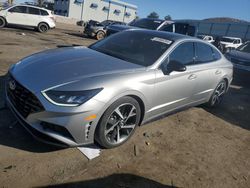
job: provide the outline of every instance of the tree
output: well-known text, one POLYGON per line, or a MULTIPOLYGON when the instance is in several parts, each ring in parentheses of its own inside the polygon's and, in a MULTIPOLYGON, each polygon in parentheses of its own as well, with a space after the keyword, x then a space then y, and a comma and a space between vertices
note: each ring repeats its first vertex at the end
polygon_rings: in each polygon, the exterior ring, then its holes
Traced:
POLYGON ((45 1, 46 0, 38 0, 36 1, 38 5, 38 6, 42 6, 45 1))
POLYGON ((146 17, 151 18, 159 18, 159 17, 158 13, 154 12, 152 12, 146 17))
POLYGON ((14 1, 15 0, 8 0, 8 4, 12 5, 14 1))
POLYGON ((163 18, 166 20, 172 20, 172 17, 169 15, 168 15, 163 18))

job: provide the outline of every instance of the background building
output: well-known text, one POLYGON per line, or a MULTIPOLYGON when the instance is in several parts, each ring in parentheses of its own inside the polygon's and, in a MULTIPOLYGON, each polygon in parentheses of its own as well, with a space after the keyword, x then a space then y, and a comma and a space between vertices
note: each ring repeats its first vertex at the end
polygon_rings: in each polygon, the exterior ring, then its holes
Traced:
POLYGON ((214 37, 221 37, 225 36, 232 37, 236 37, 240 38, 244 41, 250 40, 250 23, 248 22, 235 22, 223 21, 219 22, 215 21, 197 20, 175 20, 181 22, 191 23, 197 27, 198 33, 198 34, 209 35, 213 36, 214 37))
POLYGON ((55 14, 72 18, 85 21, 93 20, 100 21, 100 22, 108 19, 111 20, 126 22, 127 23, 135 19, 137 14, 137 6, 130 4, 117 0, 55 0, 54 3, 54 12, 55 14))

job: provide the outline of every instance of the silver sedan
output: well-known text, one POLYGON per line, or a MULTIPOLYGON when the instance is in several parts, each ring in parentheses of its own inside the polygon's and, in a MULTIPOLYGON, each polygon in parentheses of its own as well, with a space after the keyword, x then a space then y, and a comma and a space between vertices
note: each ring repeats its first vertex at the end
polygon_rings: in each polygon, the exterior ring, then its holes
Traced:
POLYGON ((54 49, 35 54, 23 59, 10 68, 6 85, 6 102, 23 126, 35 137, 48 143, 59 145, 76 146, 93 144, 96 140, 103 148, 111 148, 121 145, 131 137, 137 127, 157 117, 185 107, 194 106, 204 103, 211 107, 219 105, 232 80, 232 64, 213 46, 196 38, 165 32, 145 30, 128 30, 111 36, 88 47, 75 47, 54 49))

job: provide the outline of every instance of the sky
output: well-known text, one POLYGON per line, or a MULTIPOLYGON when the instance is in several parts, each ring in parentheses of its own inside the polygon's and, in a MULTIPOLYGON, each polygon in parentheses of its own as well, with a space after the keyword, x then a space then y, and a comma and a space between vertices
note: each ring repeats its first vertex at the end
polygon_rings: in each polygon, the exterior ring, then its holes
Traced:
POLYGON ((250 0, 122 0, 125 2, 137 5, 138 7, 138 17, 146 17, 150 12, 154 11, 159 14, 160 18, 164 18, 166 15, 170 15, 174 19, 201 19, 215 17, 229 17, 246 20, 246 21, 250 21, 250 0))
MULTIPOLYGON (((148 16, 153 10, 159 14, 160 18, 164 18, 166 15, 170 15, 174 19, 201 19, 215 17, 230 17, 250 21, 250 0, 120 0, 129 3, 134 4, 138 6, 138 16, 142 18, 148 16)), ((31 1, 29 0, 15 0, 18 2, 31 1)))

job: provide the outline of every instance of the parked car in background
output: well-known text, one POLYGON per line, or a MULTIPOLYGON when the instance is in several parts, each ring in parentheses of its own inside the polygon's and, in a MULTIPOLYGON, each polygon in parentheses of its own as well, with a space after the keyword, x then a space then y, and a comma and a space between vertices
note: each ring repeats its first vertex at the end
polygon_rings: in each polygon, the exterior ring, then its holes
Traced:
POLYGON ((107 36, 118 32, 123 31, 130 29, 140 28, 152 30, 157 30, 161 25, 169 23, 174 23, 171 21, 167 21, 159 19, 146 18, 142 18, 142 19, 135 20, 131 22, 127 25, 117 25, 115 24, 107 27, 107 36))
POLYGON ((230 50, 235 49, 240 46, 242 45, 242 41, 241 38, 231 37, 224 37, 226 36, 222 37, 219 43, 219 46, 220 50, 224 53, 230 50))
POLYGON ((169 32, 177 33, 185 35, 193 36, 197 36, 197 28, 194 26, 188 23, 180 22, 176 22, 169 20, 165 20, 146 18, 142 18, 144 19, 135 20, 129 24, 125 26, 119 26, 115 25, 109 26, 107 30, 107 34, 108 36, 114 33, 121 31, 128 30, 128 29, 141 28, 152 30, 166 31, 169 32))
POLYGON ((225 54, 226 58, 232 62, 234 66, 234 68, 237 72, 241 72, 250 73, 250 41, 248 41, 234 50, 231 51, 225 54))
POLYGON ((213 36, 207 35, 206 35, 198 35, 197 37, 203 40, 212 44, 216 41, 214 39, 213 36))
POLYGON ((92 37, 97 38, 95 39, 99 40, 103 39, 106 35, 106 32, 107 26, 114 25, 112 24, 121 25, 125 25, 125 23, 117 21, 110 20, 106 20, 102 22, 98 22, 96 21, 90 20, 86 25, 84 29, 84 33, 89 36, 92 37))
POLYGON ((56 27, 55 23, 55 19, 50 10, 34 6, 28 5, 16 5, 0 11, 0 28, 4 27, 8 25, 16 25, 30 27, 36 28, 39 32, 45 32, 52 28, 56 27))
POLYGON ((38 53, 25 58, 10 68, 6 80, 6 98, 7 104, 20 122, 25 127, 35 136, 46 142, 61 145, 75 146, 92 144, 96 141, 105 148, 111 148, 121 145, 131 137, 139 125, 171 112, 204 103, 211 107, 215 107, 220 103, 232 80, 232 65, 213 45, 196 38, 168 32, 164 32, 141 29, 133 29, 115 34, 87 47, 59 48, 38 53))
POLYGON ((177 33, 190 36, 196 37, 197 35, 197 27, 195 25, 191 25, 190 23, 181 22, 177 21, 173 22, 175 21, 167 21, 169 22, 164 22, 157 30, 161 31, 165 31, 170 32, 177 33))

